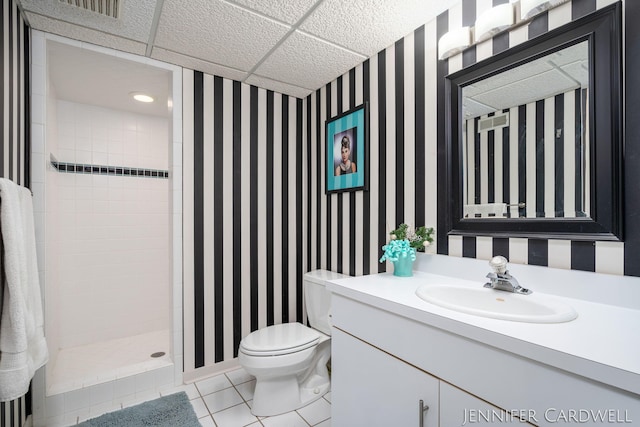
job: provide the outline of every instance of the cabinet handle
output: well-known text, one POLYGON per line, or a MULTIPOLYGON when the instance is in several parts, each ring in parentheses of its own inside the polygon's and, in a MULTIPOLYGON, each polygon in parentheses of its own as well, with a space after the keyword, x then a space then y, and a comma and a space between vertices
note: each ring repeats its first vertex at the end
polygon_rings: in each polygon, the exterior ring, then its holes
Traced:
POLYGON ((429 409, 429 406, 425 404, 423 400, 419 400, 419 427, 424 427, 424 416, 425 412, 429 409))

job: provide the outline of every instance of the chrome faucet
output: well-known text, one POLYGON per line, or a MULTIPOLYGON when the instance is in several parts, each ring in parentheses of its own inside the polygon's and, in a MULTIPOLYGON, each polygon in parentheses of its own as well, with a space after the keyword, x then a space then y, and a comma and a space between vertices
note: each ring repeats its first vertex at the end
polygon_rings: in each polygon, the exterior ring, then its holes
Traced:
POLYGON ((484 288, 488 288, 526 295, 533 293, 531 290, 521 287, 516 279, 510 275, 506 268, 508 260, 504 257, 500 256, 496 256, 490 260, 489 264, 495 271, 487 274, 486 277, 490 279, 490 282, 484 284, 484 288))

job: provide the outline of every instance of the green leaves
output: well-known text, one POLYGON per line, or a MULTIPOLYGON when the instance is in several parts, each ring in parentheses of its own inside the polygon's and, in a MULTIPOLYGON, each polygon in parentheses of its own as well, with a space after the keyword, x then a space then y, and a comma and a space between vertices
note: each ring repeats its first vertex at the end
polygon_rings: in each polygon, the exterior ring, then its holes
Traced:
POLYGON ((420 252, 424 252, 426 247, 430 245, 433 241, 433 237, 432 237, 434 229, 432 227, 428 228, 424 226, 415 229, 407 224, 403 223, 398 226, 399 227, 390 233, 391 240, 409 240, 410 246, 420 252))

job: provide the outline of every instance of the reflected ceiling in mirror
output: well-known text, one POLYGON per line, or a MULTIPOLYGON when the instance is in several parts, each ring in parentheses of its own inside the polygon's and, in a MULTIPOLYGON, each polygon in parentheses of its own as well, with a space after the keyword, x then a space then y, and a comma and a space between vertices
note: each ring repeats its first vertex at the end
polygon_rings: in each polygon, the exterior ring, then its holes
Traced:
POLYGON ((589 77, 588 50, 588 42, 584 41, 507 71, 476 82, 463 88, 463 114, 466 119, 488 114, 496 111, 533 102, 578 88, 587 88, 589 77))
POLYGON ((531 218, 588 217, 589 195, 589 154, 588 133, 589 42, 585 40, 527 63, 462 87, 463 183, 463 217, 468 219, 479 218, 531 218))

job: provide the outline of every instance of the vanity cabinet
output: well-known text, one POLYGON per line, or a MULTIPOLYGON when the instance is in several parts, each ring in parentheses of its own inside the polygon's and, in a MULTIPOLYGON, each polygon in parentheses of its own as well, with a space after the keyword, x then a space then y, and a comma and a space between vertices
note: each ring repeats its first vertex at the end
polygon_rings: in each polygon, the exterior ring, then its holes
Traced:
POLYGON ((332 335, 332 424, 338 426, 355 426, 452 427, 477 424, 494 425, 499 420, 501 426, 527 425, 503 411, 393 356, 338 329, 334 328, 332 335))
POLYGON ((439 406, 439 380, 392 356, 335 328, 332 333, 332 420, 332 424, 336 426, 420 426, 420 413, 423 412, 423 426, 437 426, 439 406), (419 405, 422 399, 424 412, 419 405))
MULTIPOLYGON (((528 357, 525 351, 520 354, 502 350, 503 336, 486 329, 473 327, 419 310, 411 309, 386 297, 386 286, 375 298, 349 288, 333 287, 332 304, 332 424, 338 426, 419 426, 419 400, 430 408, 425 412, 424 425, 448 427, 467 425, 528 425, 552 427, 578 423, 585 426, 603 425, 600 416, 619 424, 634 425, 640 422, 640 400, 639 395, 528 357)), ((586 361, 560 353, 559 361, 581 364, 586 361)), ((401 294, 403 289, 398 288, 394 293, 401 294)), ((412 295, 416 287, 410 286, 412 295)))

